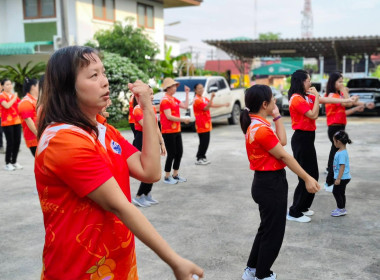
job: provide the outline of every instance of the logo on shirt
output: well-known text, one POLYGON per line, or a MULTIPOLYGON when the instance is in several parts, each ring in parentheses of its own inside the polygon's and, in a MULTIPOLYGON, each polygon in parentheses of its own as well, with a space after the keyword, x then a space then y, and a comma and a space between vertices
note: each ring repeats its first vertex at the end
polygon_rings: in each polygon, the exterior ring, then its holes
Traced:
POLYGON ((111 147, 114 153, 121 155, 122 150, 120 145, 116 142, 112 140, 111 143, 111 147))

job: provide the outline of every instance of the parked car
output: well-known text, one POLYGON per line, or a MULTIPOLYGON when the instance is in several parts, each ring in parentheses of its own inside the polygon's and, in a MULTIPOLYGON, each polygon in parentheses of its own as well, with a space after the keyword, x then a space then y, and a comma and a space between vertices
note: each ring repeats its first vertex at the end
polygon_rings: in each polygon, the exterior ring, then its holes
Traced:
MULTIPOLYGON (((185 85, 190 88, 189 99, 189 108, 186 110, 181 108, 180 111, 181 117, 187 116, 190 117, 190 125, 194 127, 195 119, 193 108, 194 94, 194 86, 200 82, 205 88, 204 96, 210 99, 211 93, 216 92, 213 102, 216 104, 230 103, 228 107, 224 106, 217 108, 210 108, 211 116, 213 120, 227 118, 229 124, 238 124, 239 122, 241 108, 245 107, 244 98, 244 89, 235 89, 231 90, 225 78, 220 76, 211 76, 207 77, 203 76, 192 76, 190 77, 183 77, 175 78, 176 81, 180 83, 174 96, 178 99, 184 102, 186 97, 184 87, 185 85)), ((156 105, 160 104, 162 98, 166 92, 160 92, 154 95, 153 104, 156 105)))
POLYGON ((348 87, 350 96, 359 96, 359 101, 366 103, 371 102, 375 103, 375 109, 370 109, 366 108, 363 112, 376 112, 380 116, 380 80, 377 78, 372 78, 369 77, 365 78, 355 78, 348 81, 347 86, 348 87))

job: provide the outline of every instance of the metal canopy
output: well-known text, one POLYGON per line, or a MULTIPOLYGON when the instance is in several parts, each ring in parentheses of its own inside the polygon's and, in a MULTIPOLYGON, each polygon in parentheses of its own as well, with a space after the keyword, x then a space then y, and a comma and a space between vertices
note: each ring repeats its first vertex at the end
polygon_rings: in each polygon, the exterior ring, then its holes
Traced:
POLYGON ((345 37, 323 38, 286 39, 265 41, 248 39, 243 37, 227 40, 205 40, 204 42, 220 49, 231 55, 242 58, 250 59, 254 57, 268 57, 272 56, 281 57, 318 57, 322 56, 326 58, 341 58, 344 56, 360 54, 366 54, 371 55, 375 53, 380 53, 380 36, 360 36, 358 37, 345 37))

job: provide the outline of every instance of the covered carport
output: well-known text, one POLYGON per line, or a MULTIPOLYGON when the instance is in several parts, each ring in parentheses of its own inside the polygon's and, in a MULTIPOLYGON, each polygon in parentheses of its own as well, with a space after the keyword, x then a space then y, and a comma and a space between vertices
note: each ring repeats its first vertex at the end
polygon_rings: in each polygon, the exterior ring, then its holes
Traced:
POLYGON ((320 68, 320 73, 324 74, 324 58, 331 58, 335 59, 337 69, 342 69, 345 73, 346 65, 346 58, 349 56, 364 55, 365 61, 365 72, 368 76, 369 68, 369 57, 373 54, 380 53, 380 36, 359 36, 357 37, 344 37, 322 38, 279 39, 277 40, 254 40, 246 38, 226 40, 204 40, 208 44, 214 46, 222 50, 237 60, 247 61, 255 57, 300 57, 315 58, 319 60, 320 68))

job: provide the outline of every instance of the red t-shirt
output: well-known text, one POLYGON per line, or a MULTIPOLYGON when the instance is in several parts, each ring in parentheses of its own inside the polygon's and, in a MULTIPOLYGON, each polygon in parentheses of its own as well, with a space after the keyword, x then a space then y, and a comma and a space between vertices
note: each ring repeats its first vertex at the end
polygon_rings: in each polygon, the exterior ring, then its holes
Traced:
MULTIPOLYGON (((143 120, 144 116, 143 117, 143 112, 142 108, 138 105, 134 108, 133 113, 133 114, 135 121, 135 129, 138 131, 142 131, 143 128, 142 127, 139 122, 141 120, 143 120)), ((156 110, 155 106, 152 106, 156 119, 157 122, 156 110)))
POLYGON ((36 121, 37 117, 36 109, 37 99, 32 96, 32 95, 28 93, 21 101, 18 106, 18 108, 19 114, 22 119, 23 134, 27 147, 36 147, 37 145, 37 138, 35 134, 30 130, 25 121, 25 119, 30 118, 31 118, 35 125, 36 125, 36 121))
POLYGON ((201 97, 197 95, 196 96, 193 105, 194 113, 196 120, 195 122, 197 133, 201 133, 208 132, 212 130, 212 126, 211 119, 210 110, 208 110, 204 111, 204 109, 210 101, 205 97, 201 97))
POLYGON ((250 170, 267 171, 273 171, 283 169, 286 165, 282 161, 277 159, 268 152, 272 149, 280 142, 278 138, 274 132, 269 122, 265 119, 257 115, 250 115, 251 119, 251 123, 247 130, 245 135, 246 141, 246 148, 247 154, 250 164, 250 170))
POLYGON ((128 120, 130 124, 135 123, 135 120, 133 115, 134 105, 133 107, 134 99, 134 95, 132 95, 129 102, 129 111, 128 120))
POLYGON ((181 131, 181 127, 180 122, 176 122, 168 120, 164 112, 165 110, 170 109, 171 111, 171 115, 176 117, 180 117, 180 109, 179 105, 181 101, 174 97, 167 94, 165 94, 165 95, 162 99, 160 105, 160 112, 161 130, 162 134, 167 133, 176 133, 181 131))
MULTIPOLYGON (((346 125, 347 123, 347 119, 346 115, 345 108, 342 104, 325 104, 326 116, 327 125, 329 126, 333 124, 339 124, 346 125)), ((340 99, 344 98, 342 94, 336 93, 329 93, 328 97, 340 99)))
POLYGON ((138 150, 127 142, 116 129, 106 123, 104 117, 98 116, 99 137, 97 139, 78 127, 66 124, 54 124, 47 127, 40 138, 37 149, 35 164, 35 175, 39 197, 44 219, 45 231, 45 243, 43 253, 43 267, 41 279, 138 279, 136 263, 134 236, 126 226, 113 214, 105 210, 86 196, 113 176, 126 197, 131 200, 127 159, 138 150))
POLYGON ((8 102, 13 98, 13 94, 9 94, 4 91, 0 93, 0 103, 1 111, 0 109, 1 115, 1 126, 7 126, 20 124, 21 122, 18 111, 18 104, 20 100, 17 96, 17 99, 10 108, 6 109, 5 107, 1 106, 2 101, 8 102))
POLYGON ((315 95, 306 95, 306 99, 299 94, 293 94, 289 102, 289 111, 291 116, 292 124, 292 130, 315 131, 316 129, 316 121, 305 116, 305 113, 313 109, 314 104, 315 100, 315 95))

